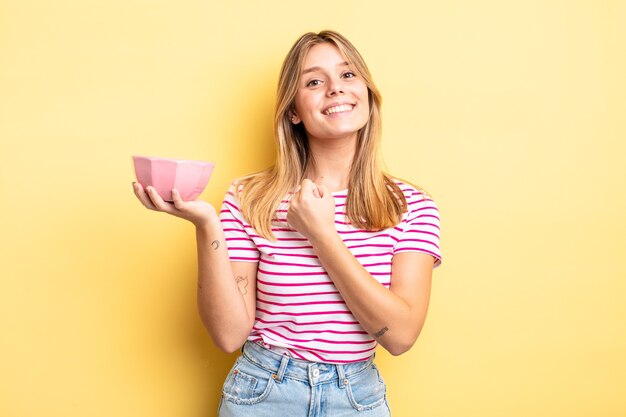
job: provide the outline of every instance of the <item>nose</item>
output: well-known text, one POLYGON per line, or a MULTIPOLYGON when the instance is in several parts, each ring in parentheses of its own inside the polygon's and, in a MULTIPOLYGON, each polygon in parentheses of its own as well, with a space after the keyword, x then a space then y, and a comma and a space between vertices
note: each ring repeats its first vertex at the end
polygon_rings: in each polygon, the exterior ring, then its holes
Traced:
POLYGON ((327 94, 329 97, 332 96, 339 94, 344 94, 344 87, 342 84, 340 80, 331 80, 333 81, 329 81, 327 85, 328 85, 327 94))

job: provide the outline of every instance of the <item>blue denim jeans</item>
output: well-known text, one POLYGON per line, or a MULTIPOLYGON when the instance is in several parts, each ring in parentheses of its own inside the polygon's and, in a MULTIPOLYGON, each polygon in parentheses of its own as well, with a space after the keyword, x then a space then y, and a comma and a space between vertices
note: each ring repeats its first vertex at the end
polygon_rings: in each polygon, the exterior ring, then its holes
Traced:
POLYGON ((365 361, 340 365, 305 361, 291 358, 269 350, 257 343, 246 342, 240 355, 224 382, 218 417, 282 417, 346 417, 350 416, 371 417, 390 417, 390 412, 386 396, 386 387, 373 361, 373 357, 365 361))

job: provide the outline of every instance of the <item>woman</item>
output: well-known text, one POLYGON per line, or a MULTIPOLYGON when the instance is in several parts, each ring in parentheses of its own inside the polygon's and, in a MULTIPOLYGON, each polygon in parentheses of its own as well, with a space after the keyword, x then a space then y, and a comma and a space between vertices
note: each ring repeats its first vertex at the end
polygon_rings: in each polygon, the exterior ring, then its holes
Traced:
POLYGON ((349 41, 334 31, 304 34, 289 51, 280 74, 274 125, 278 154, 275 166, 235 182, 226 195, 219 218, 213 206, 199 200, 184 202, 174 190, 174 204, 164 202, 153 189, 134 184, 136 196, 147 208, 172 214, 192 222, 196 227, 199 269, 198 300, 200 315, 215 344, 227 353, 245 346, 224 384, 219 416, 350 416, 354 415, 389 416, 385 386, 372 360, 378 343, 395 356, 410 350, 422 329, 428 307, 432 269, 440 263, 438 211, 433 201, 419 190, 384 173, 379 158, 381 97, 361 56, 349 41))

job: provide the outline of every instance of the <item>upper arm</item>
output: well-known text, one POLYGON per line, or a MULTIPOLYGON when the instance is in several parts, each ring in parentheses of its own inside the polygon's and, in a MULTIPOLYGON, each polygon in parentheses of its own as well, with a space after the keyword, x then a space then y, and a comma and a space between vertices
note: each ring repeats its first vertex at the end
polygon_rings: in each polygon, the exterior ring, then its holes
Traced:
POLYGON ((419 334, 425 320, 430 298, 432 272, 434 264, 434 257, 428 254, 421 252, 400 252, 393 256, 390 290, 405 301, 409 308, 411 313, 411 321, 416 326, 413 330, 419 334))
POLYGON ((256 281, 258 262, 253 262, 231 261, 233 276, 240 292, 243 296, 248 314, 250 329, 254 324, 256 312, 256 281))
POLYGON ((220 215, 229 256, 231 260, 231 267, 233 274, 233 278, 237 284, 239 290, 243 297, 245 302, 249 320, 249 327, 252 328, 255 319, 256 311, 256 278, 258 265, 260 254, 253 239, 248 232, 250 225, 246 222, 240 209, 240 203, 237 197, 236 189, 237 185, 233 183, 226 194, 221 208, 220 215))

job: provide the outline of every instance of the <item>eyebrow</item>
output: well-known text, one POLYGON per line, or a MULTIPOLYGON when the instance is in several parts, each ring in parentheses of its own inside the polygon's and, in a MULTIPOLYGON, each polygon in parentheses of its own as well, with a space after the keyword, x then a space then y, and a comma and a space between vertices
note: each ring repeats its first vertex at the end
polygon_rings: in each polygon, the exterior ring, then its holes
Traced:
MULTIPOLYGON (((306 69, 302 71, 301 75, 303 75, 307 73, 314 72, 322 69, 318 66, 314 66, 306 69)), ((350 64, 346 61, 340 63, 338 63, 337 66, 349 66, 350 64)))

